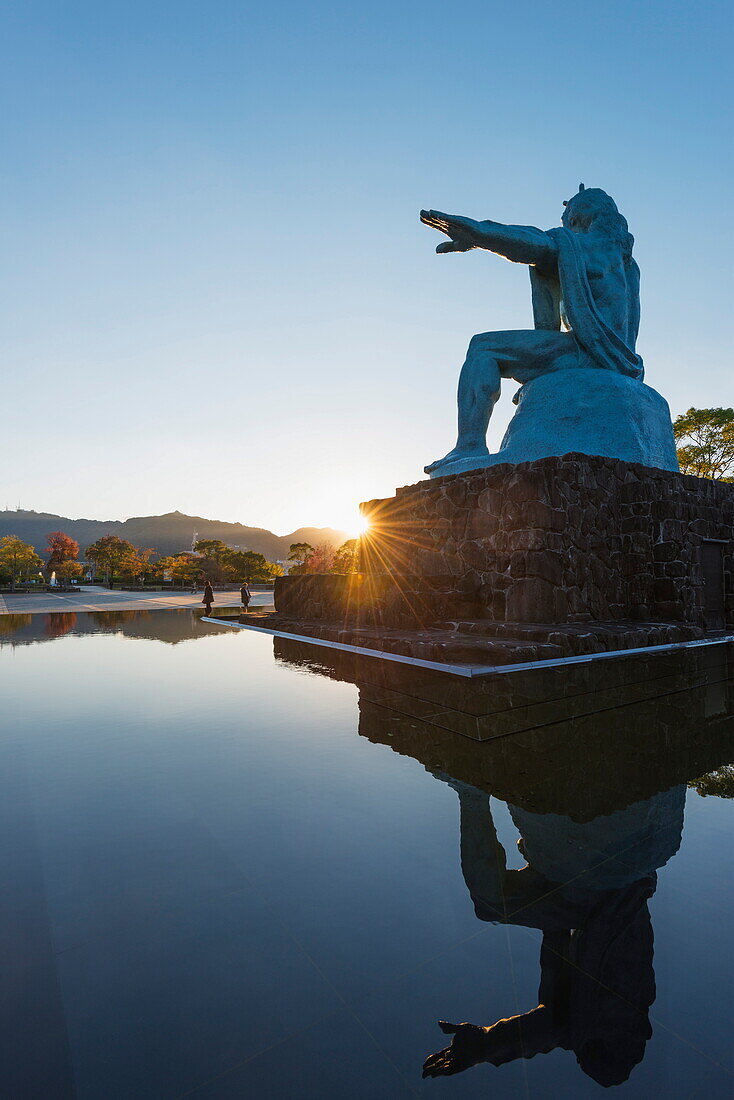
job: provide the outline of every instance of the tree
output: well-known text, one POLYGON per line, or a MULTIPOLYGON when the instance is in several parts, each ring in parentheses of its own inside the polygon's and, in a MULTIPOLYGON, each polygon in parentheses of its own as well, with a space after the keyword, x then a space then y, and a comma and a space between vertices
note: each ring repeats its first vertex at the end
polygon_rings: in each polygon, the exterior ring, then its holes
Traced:
POLYGON ((239 553, 222 541, 217 539, 198 540, 195 546, 196 553, 201 555, 198 560, 201 576, 213 583, 220 583, 234 578, 235 571, 230 563, 231 555, 239 553))
POLYGON ((222 541, 217 539, 198 540, 194 547, 195 552, 209 558, 222 562, 224 562, 232 551, 232 548, 222 541))
POLYGON ((157 552, 153 548, 140 549, 133 547, 131 552, 119 562, 119 569, 122 574, 130 577, 135 580, 144 575, 152 569, 150 561, 151 556, 157 552))
POLYGON ((227 556, 226 563, 232 571, 234 577, 239 579, 260 582, 267 582, 277 575, 282 575, 282 568, 274 563, 269 562, 262 554, 252 551, 239 551, 231 550, 227 556))
POLYGON ((197 559, 199 575, 212 583, 222 583, 229 580, 232 580, 234 575, 231 566, 221 559, 215 557, 205 556, 197 559))
POLYGON ((26 579, 32 573, 37 573, 44 564, 32 546, 24 542, 17 536, 9 535, 0 539, 0 568, 11 577, 11 589, 15 589, 18 579, 26 579))
POLYGON ((716 770, 688 783, 689 787, 695 789, 699 795, 705 797, 710 795, 728 799, 734 798, 734 765, 730 764, 722 766, 716 770))
POLYGON ((312 550, 309 556, 307 557, 298 571, 304 573, 318 573, 320 574, 333 572, 335 556, 334 550, 328 544, 322 544, 312 550))
POLYGON ((334 552, 331 572, 341 574, 349 574, 358 572, 360 540, 356 538, 346 541, 334 552))
POLYGON ((55 531, 48 534, 48 544, 46 550, 48 556, 46 568, 48 575, 58 569, 64 562, 73 561, 78 557, 79 545, 73 538, 61 531, 55 531))
POLYGON ((290 544, 288 561, 293 563, 290 567, 290 573, 299 573, 304 571, 304 564, 309 557, 314 553, 314 547, 307 543, 303 542, 290 544))
POLYGON ((690 408, 687 412, 677 416, 673 426, 676 442, 684 444, 677 451, 681 472, 705 478, 731 480, 730 474, 734 473, 734 408, 716 408, 702 409, 690 408))
POLYGON ((65 581, 69 582, 79 578, 83 573, 83 567, 80 562, 68 559, 59 564, 55 571, 58 577, 65 581))
POLYGON ((202 555, 198 558, 201 574, 208 579, 215 582, 234 580, 267 581, 282 571, 279 566, 269 562, 262 554, 249 550, 236 550, 220 540, 199 540, 195 545, 196 554, 202 555))
POLYGON ((201 575, 201 566, 200 559, 189 553, 183 553, 176 556, 163 557, 156 562, 154 568, 155 573, 163 579, 167 573, 175 581, 182 583, 191 583, 201 575))
POLYGON ((86 549, 85 554, 87 560, 92 562, 105 575, 105 582, 109 584, 114 578, 115 571, 120 569, 123 562, 135 554, 135 548, 130 542, 115 535, 108 535, 102 537, 86 549))

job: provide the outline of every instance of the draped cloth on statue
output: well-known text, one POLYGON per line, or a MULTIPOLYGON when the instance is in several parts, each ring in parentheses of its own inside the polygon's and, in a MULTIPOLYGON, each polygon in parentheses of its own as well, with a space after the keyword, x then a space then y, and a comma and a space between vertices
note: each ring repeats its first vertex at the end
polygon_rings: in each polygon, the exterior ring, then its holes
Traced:
POLYGON ((530 268, 535 329, 560 330, 562 315, 566 318, 582 353, 581 360, 586 359, 592 366, 615 371, 641 381, 645 375, 642 359, 634 350, 639 324, 639 268, 631 256, 620 254, 621 284, 625 287, 627 299, 627 331, 621 335, 609 327, 596 305, 589 284, 585 259, 576 234, 565 228, 554 228, 547 232, 557 245, 557 270, 530 268))

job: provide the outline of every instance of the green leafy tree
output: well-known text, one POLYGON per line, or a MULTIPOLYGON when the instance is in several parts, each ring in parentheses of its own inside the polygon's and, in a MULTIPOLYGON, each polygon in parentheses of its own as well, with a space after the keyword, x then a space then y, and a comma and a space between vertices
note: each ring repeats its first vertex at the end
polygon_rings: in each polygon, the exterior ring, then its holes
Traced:
POLYGON ((730 475, 734 472, 734 408, 717 408, 701 409, 691 408, 676 418, 673 427, 676 442, 680 444, 677 451, 681 472, 701 477, 731 481, 730 475))
POLYGON ((345 541, 333 554, 332 572, 340 574, 349 574, 358 572, 360 539, 356 538, 345 541))
POLYGON ((305 563, 314 552, 314 547, 307 543, 302 542, 298 543, 290 544, 288 562, 291 563, 289 571, 291 574, 303 572, 305 563))
POLYGON ((251 550, 236 550, 220 540, 199 540, 195 545, 202 576, 214 582, 237 580, 268 581, 275 575, 282 573, 282 569, 273 563, 268 562, 264 555, 251 550))
POLYGON ((223 583, 234 579, 234 572, 231 566, 224 560, 213 557, 205 556, 198 559, 199 570, 199 574, 203 579, 208 580, 212 583, 223 583))
POLYGON ((198 540, 195 546, 195 551, 199 556, 200 573, 203 578, 213 583, 220 583, 235 579, 235 569, 231 562, 232 556, 244 552, 236 551, 221 540, 214 539, 198 540))
POLYGON ((704 797, 709 796, 715 796, 727 799, 734 799, 734 763, 720 767, 716 770, 688 783, 688 786, 696 790, 698 794, 704 797))
POLYGON ((124 562, 130 560, 136 553, 135 547, 128 541, 115 535, 108 535, 102 537, 86 549, 85 554, 86 559, 94 564, 96 568, 102 572, 108 585, 114 579, 115 573, 120 571, 124 562))
POLYGON ((11 588, 15 589, 17 582, 39 572, 43 565, 42 561, 35 551, 33 547, 14 535, 9 535, 0 539, 0 569, 10 577, 11 588))
POLYGON ((194 548, 196 553, 200 554, 208 558, 223 562, 227 560, 228 555, 232 553, 232 548, 220 540, 214 539, 198 540, 194 548))
POLYGON ((274 563, 269 562, 263 555, 253 551, 239 551, 231 550, 226 559, 226 563, 231 569, 234 577, 239 579, 260 582, 269 582, 274 576, 282 574, 282 568, 274 563))

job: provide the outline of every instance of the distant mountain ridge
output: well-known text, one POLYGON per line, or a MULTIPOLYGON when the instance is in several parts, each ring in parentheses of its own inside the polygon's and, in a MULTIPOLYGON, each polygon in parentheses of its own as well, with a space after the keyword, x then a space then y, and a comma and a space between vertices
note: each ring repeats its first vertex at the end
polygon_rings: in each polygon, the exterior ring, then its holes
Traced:
POLYGON ((303 542, 318 545, 340 546, 347 538, 346 533, 329 528, 303 527, 285 536, 278 536, 266 529, 187 515, 177 511, 158 516, 134 517, 123 521, 115 520, 103 521, 83 519, 76 520, 54 514, 22 510, 1 510, 0 515, 0 537, 15 535, 34 546, 37 553, 44 554, 49 531, 61 530, 79 542, 81 555, 86 547, 104 535, 114 534, 142 548, 151 547, 164 556, 190 550, 194 531, 198 532, 198 539, 219 539, 229 545, 258 552, 271 561, 287 559, 290 543, 303 542))

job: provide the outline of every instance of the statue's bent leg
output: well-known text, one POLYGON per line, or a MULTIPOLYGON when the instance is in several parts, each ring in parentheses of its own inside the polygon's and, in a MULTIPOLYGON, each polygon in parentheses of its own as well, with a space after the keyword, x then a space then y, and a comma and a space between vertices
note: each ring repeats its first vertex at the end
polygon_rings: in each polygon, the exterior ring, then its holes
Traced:
POLYGON ((465 361, 461 370, 458 388, 458 433, 456 446, 443 458, 424 469, 429 472, 458 458, 483 457, 487 455, 486 436, 491 413, 501 393, 501 371, 499 361, 493 356, 488 338, 494 334, 483 334, 472 337, 465 361))
POLYGON ((479 334, 472 338, 460 376, 458 392, 458 436, 456 446, 445 457, 424 468, 427 473, 433 473, 459 459, 476 458, 481 461, 489 452, 486 443, 486 435, 492 411, 500 395, 502 377, 513 378, 524 383, 550 370, 577 365, 578 349, 571 333, 539 330, 520 330, 479 334))
POLYGON ((458 389, 458 427, 457 450, 466 453, 487 454, 486 437, 490 417, 501 391, 501 372, 499 363, 486 346, 483 337, 474 337, 470 343, 467 355, 460 374, 458 389))

